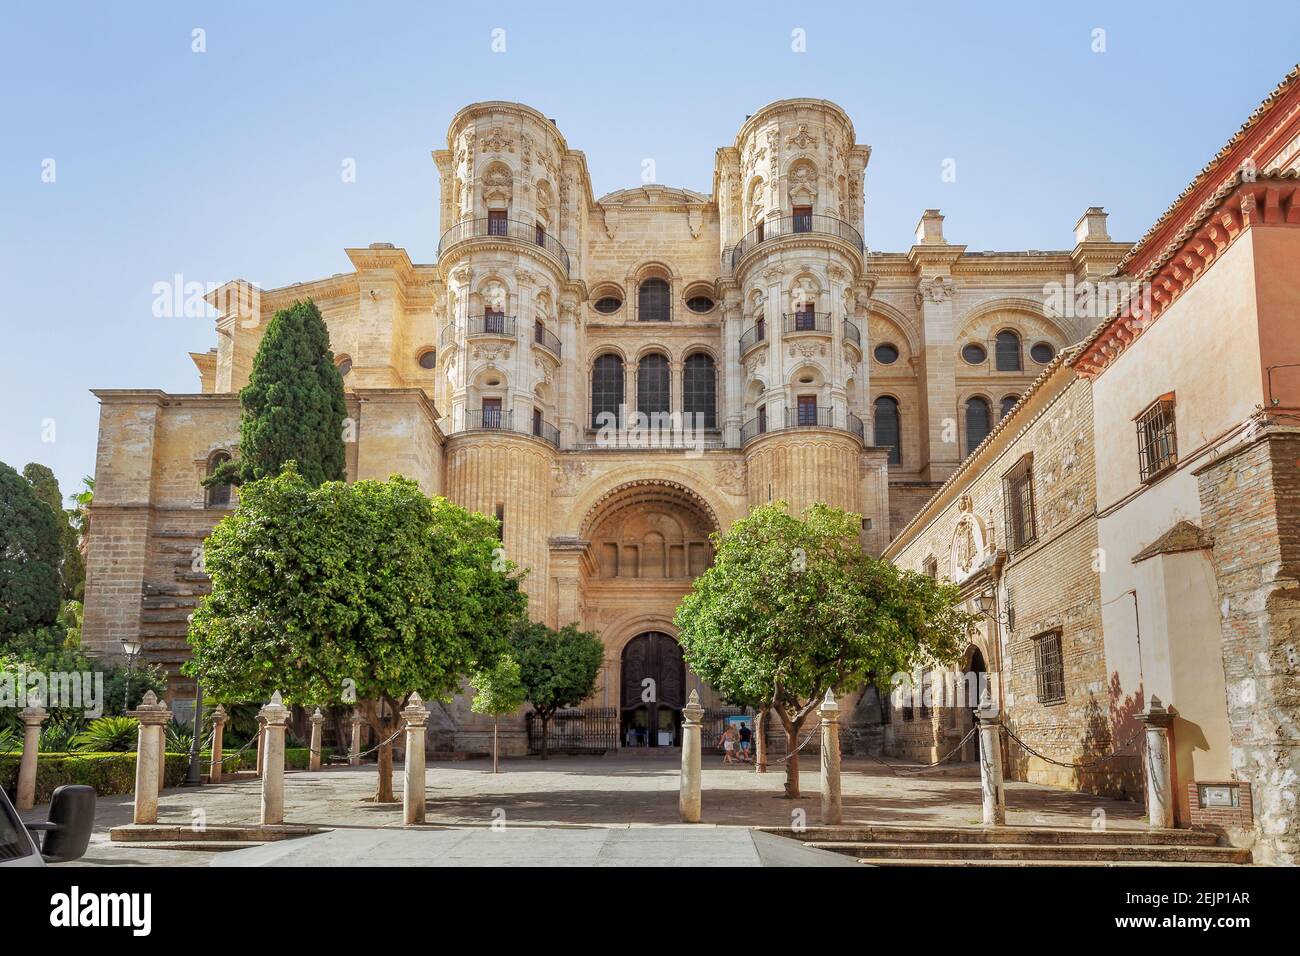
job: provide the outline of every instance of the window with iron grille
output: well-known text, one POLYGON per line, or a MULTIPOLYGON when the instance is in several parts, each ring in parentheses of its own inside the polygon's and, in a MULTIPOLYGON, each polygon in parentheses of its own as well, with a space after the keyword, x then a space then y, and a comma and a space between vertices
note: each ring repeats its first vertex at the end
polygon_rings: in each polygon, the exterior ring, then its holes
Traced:
MULTIPOLYGON (((711 356, 703 353, 691 354, 686 360, 683 376, 683 398, 684 410, 688 416, 698 415, 705 428, 716 428, 716 378, 714 362, 711 356)), ((697 419, 692 417, 688 420, 693 424, 697 419)))
POLYGON ((1065 700, 1063 665, 1061 649, 1061 630, 1053 630, 1040 635, 1034 638, 1038 702, 1046 704, 1059 703, 1065 700))
POLYGON ((938 580, 938 566, 936 557, 931 556, 926 558, 923 564, 923 572, 927 577, 938 580))
POLYGON ((1138 417, 1136 421, 1141 481, 1145 482, 1163 473, 1177 463, 1177 451, 1174 397, 1171 393, 1160 398, 1138 417))
POLYGON ((1034 508, 1032 456, 1024 456, 1003 478, 1003 491, 1006 525, 1006 538, 1009 550, 1013 552, 1036 541, 1036 524, 1034 508))
POLYGON ((671 313, 671 299, 669 283, 663 279, 651 278, 641 283, 638 293, 638 320, 645 322, 669 322, 671 313))
POLYGON ((624 401, 624 366, 621 358, 617 355, 607 354, 597 358, 593 367, 591 396, 592 428, 600 428, 602 423, 599 417, 604 413, 609 413, 616 417, 620 415, 620 407, 624 401))
POLYGON ((1014 332, 1007 329, 997 334, 995 344, 995 362, 997 371, 1022 371, 1021 341, 1020 337, 1014 332))
POLYGON ((901 464, 901 432, 898 400, 890 396, 879 396, 874 403, 873 426, 873 442, 875 446, 888 448, 888 464, 901 464))
POLYGON ((637 406, 639 412, 649 415, 670 410, 670 375, 667 357, 661 354, 650 354, 641 359, 638 367, 637 384, 637 406))

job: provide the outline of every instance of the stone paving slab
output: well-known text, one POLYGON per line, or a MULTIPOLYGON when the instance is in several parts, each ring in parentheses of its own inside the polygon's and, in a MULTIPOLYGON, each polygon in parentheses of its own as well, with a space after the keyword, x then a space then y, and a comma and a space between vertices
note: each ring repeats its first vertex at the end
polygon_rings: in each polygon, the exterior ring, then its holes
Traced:
POLYGON ((487 828, 416 828, 378 831, 345 830, 216 855, 213 866, 309 866, 313 867, 408 866, 519 867, 524 866, 608 867, 647 866, 702 867, 813 866, 858 866, 856 861, 841 854, 824 851, 741 827, 680 826, 657 828, 562 828, 508 827, 498 830, 487 828))
MULTIPOLYGON (((610 757, 506 758, 500 774, 491 774, 489 761, 449 761, 430 764, 427 769, 428 821, 436 825, 486 827, 500 820, 508 827, 659 827, 678 824, 679 763, 671 759, 610 757)), ((890 766, 860 758, 846 758, 842 782, 845 825, 980 826, 979 781, 969 768, 942 774, 906 775, 903 765, 890 766)), ((782 798, 784 774, 779 766, 760 776, 746 766, 722 766, 707 757, 703 775, 703 823, 716 826, 789 827, 800 813, 808 826, 820 822, 817 763, 801 772, 802 797, 793 801, 782 798)), ((375 832, 397 827, 396 840, 402 836, 400 803, 378 805, 362 801, 374 790, 376 768, 372 765, 287 773, 285 789, 286 821, 291 824, 375 832)), ((1007 784, 1008 824, 1092 828, 1095 813, 1104 813, 1107 828, 1142 828, 1141 804, 1013 782, 1007 784)), ((255 779, 163 791, 159 801, 160 826, 251 825, 258 823, 260 782, 255 779)), ((95 834, 82 865, 207 865, 218 854, 198 850, 109 843, 109 828, 131 823, 131 797, 127 795, 99 799, 95 834)), ((26 819, 45 819, 47 806, 23 814, 26 819)), ((400 794, 401 768, 393 775, 400 794)))

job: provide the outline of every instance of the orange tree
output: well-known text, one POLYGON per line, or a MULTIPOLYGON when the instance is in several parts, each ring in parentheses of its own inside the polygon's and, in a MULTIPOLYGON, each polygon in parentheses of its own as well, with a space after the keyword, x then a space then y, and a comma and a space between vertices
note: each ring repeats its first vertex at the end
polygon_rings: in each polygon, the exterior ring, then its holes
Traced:
POLYGON ((799 797, 798 734, 827 691, 857 690, 873 677, 908 671, 921 661, 950 662, 962 651, 977 618, 958 609, 956 588, 867 555, 859 543, 860 516, 817 503, 800 516, 790 514, 784 501, 755 508, 722 535, 715 535, 715 560, 677 610, 676 622, 689 667, 730 701, 767 703, 783 725, 787 746, 785 795, 799 797))
MULTIPOLYGON (((219 523, 205 543, 205 563, 213 588, 194 612, 188 636, 194 653, 185 670, 224 701, 264 701, 277 689, 287 702, 304 705, 353 704, 383 742, 398 729, 399 711, 413 690, 427 700, 446 699, 459 691, 468 674, 493 667, 507 647, 506 636, 527 605, 511 565, 501 559, 497 521, 438 498, 430 499, 410 480, 307 483, 290 463, 281 474, 243 485, 237 510, 219 523)), ((392 801, 392 744, 379 749, 378 801, 392 801)))

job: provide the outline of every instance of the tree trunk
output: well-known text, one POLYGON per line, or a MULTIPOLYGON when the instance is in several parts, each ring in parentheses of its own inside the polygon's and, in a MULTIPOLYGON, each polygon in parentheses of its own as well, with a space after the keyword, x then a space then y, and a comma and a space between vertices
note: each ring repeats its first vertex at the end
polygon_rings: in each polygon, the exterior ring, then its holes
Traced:
POLYGON ((548 737, 549 715, 543 715, 541 719, 542 723, 541 730, 541 741, 540 756, 542 760, 548 759, 548 737))
POLYGON ((790 799, 796 799, 800 797, 799 775, 797 744, 797 727, 791 724, 786 727, 787 752, 788 756, 785 766, 786 774, 785 785, 785 796, 790 799))
POLYGON ((375 802, 380 803, 390 803, 395 802, 393 787, 393 760, 392 743, 388 742, 378 749, 378 775, 375 802))
POLYGON ((493 744, 493 774, 499 773, 498 762, 498 730, 499 718, 494 715, 493 744))
POLYGON ((768 705, 761 705, 756 714, 754 724, 754 735, 755 761, 754 772, 759 773, 765 773, 767 769, 766 729, 769 709, 768 705))

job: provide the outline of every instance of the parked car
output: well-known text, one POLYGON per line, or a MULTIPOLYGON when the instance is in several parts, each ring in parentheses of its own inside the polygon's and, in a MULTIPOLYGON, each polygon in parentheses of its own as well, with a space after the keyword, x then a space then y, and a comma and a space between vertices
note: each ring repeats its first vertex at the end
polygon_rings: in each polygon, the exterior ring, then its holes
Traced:
POLYGON ((92 787, 80 785, 65 785, 57 788, 53 793, 47 822, 23 824, 4 791, 0 789, 0 866, 42 866, 48 862, 66 862, 78 859, 85 854, 93 827, 96 796, 92 787))

